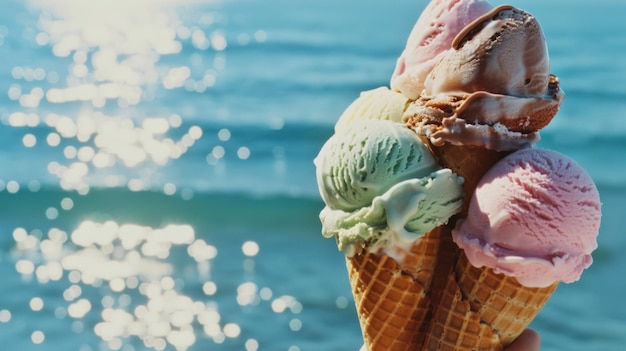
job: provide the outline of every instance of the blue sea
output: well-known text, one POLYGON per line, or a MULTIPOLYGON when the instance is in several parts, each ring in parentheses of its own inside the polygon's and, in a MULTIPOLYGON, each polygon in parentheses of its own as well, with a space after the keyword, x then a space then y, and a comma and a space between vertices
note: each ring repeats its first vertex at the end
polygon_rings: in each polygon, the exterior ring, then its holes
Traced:
MULTIPOLYGON (((343 258, 333 241, 321 237, 318 215, 323 206, 317 191, 312 160, 332 131, 335 120, 359 92, 387 84, 407 37, 426 1, 322 0, 2 0, 0 8, 0 350, 41 351, 239 350, 246 351, 357 351, 361 338, 343 258)), ((626 263, 623 212, 626 207, 626 2, 620 0, 570 1, 525 0, 514 4, 535 14, 543 26, 550 49, 552 72, 559 76, 567 97, 559 114, 542 133, 541 147, 557 150, 577 160, 596 180, 603 203, 603 218, 594 263, 576 284, 561 285, 531 326, 542 334, 542 350, 624 350, 626 343, 626 263)))

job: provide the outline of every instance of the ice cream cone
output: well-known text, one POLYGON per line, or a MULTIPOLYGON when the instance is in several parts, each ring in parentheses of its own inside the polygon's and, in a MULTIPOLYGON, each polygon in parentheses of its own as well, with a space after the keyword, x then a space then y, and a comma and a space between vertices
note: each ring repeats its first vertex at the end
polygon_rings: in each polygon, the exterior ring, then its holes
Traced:
POLYGON ((476 350, 493 351, 502 350, 502 345, 498 336, 490 326, 482 322, 480 314, 472 309, 470 304, 465 298, 453 274, 447 274, 446 282, 441 291, 437 291, 438 300, 436 306, 434 306, 432 319, 423 346, 421 350, 438 351, 476 350))
POLYGON ((448 227, 441 226, 427 234, 413 245, 409 251, 402 252, 398 249, 392 254, 395 258, 383 253, 374 253, 367 251, 351 257, 346 257, 348 271, 361 327, 366 350, 371 351, 381 351, 420 350, 426 335, 432 310, 431 289, 440 290, 443 282, 436 278, 446 276, 440 271, 450 272, 452 267, 446 257, 455 251, 448 227), (396 261, 401 256, 402 266, 396 261))
MULTIPOLYGON (((422 349, 432 351, 457 350, 498 350, 512 342, 525 330, 554 291, 558 283, 545 288, 531 288, 521 285, 515 278, 496 273, 488 267, 476 268, 470 264, 462 250, 455 246, 456 252, 447 259, 455 261, 453 271, 448 273, 444 290, 433 292, 433 296, 440 295, 439 300, 432 300, 433 305, 432 320, 422 349)), ((508 154, 508 152, 498 152, 477 147, 458 146, 447 143, 441 146, 435 146, 427 140, 431 150, 438 158, 441 165, 450 169, 465 179, 464 186, 466 197, 461 217, 465 216, 469 201, 480 179, 493 165, 508 154)), ((454 220, 446 226, 454 227, 454 220)))
POLYGON ((455 268, 455 277, 463 295, 469 303, 473 311, 478 311, 481 321, 489 325, 500 338, 502 344, 507 345, 513 342, 528 326, 555 290, 559 283, 555 283, 545 288, 531 288, 521 285, 516 278, 494 273, 490 268, 477 268, 467 261, 467 257, 462 253, 455 268))
POLYGON ((453 40, 451 49, 444 52, 438 62, 426 77, 423 89, 405 111, 403 122, 421 138, 442 167, 463 178, 464 201, 460 213, 415 242, 408 251, 396 247, 375 250, 367 249, 346 259, 366 351, 410 350, 447 351, 501 350, 517 338, 533 319, 556 288, 557 283, 544 288, 526 287, 513 278, 486 268, 472 267, 462 249, 452 241, 452 231, 458 219, 466 217, 472 196, 482 176, 499 161, 515 150, 532 147, 538 140, 538 131, 547 125, 557 112, 564 96, 556 76, 550 74, 545 39, 538 23, 532 15, 507 4, 493 9, 466 26, 453 40))

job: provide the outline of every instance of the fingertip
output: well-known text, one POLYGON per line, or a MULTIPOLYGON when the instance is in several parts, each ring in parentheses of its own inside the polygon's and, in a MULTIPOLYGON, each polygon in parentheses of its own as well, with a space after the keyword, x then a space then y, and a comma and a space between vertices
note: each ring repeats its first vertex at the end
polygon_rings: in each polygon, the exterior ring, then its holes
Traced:
POLYGON ((541 338, 538 332, 532 329, 526 329, 509 347, 505 348, 505 351, 539 351, 541 342, 541 338))

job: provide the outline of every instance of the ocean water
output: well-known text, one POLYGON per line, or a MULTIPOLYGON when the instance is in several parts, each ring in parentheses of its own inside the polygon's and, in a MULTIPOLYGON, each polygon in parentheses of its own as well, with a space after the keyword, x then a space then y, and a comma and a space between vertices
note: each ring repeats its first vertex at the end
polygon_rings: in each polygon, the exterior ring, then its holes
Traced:
MULTIPOLYGON (((317 214, 323 205, 317 193, 312 161, 344 108, 363 90, 387 84, 412 25, 427 1, 233 0, 7 0, 0 3, 0 346, 1 350, 133 351, 146 350, 237 350, 332 351, 357 350, 362 342, 342 256, 332 240, 322 238, 317 214)), ((567 96, 561 111, 543 132, 540 146, 564 152, 586 168, 598 184, 603 202, 603 220, 593 265, 576 284, 561 285, 532 325, 543 337, 542 350, 623 350, 626 343, 626 257, 619 252, 626 249, 621 213, 626 206, 626 36, 626 3, 620 0, 582 2, 526 0, 515 3, 538 16, 549 43, 553 73, 558 74, 567 96)))

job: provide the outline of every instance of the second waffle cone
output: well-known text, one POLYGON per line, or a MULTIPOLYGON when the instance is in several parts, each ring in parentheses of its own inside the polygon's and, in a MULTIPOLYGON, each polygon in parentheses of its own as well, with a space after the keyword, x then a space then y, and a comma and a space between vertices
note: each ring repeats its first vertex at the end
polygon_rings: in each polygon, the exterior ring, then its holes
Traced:
MULTIPOLYGON (((461 249, 455 246, 454 265, 453 271, 449 272, 444 290, 439 293, 441 297, 438 301, 433 301, 433 316, 423 350, 483 350, 487 351, 498 350, 514 341, 527 327, 555 290, 558 282, 545 288, 531 288, 523 286, 513 277, 495 273, 492 269, 485 267, 479 268, 473 267, 461 249)), ((431 150, 438 158, 441 165, 448 168, 465 179, 464 188, 466 192, 462 216, 466 216, 468 204, 480 179, 490 168, 507 154, 477 147, 457 146, 449 144, 434 146, 429 143, 431 150)), ((447 227, 454 227, 453 220, 447 227)))

